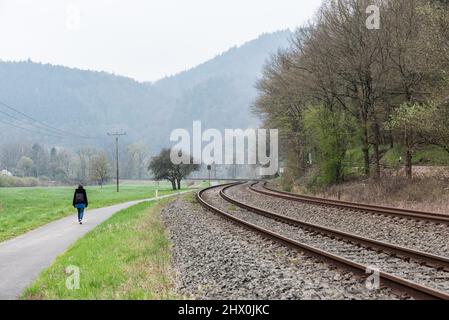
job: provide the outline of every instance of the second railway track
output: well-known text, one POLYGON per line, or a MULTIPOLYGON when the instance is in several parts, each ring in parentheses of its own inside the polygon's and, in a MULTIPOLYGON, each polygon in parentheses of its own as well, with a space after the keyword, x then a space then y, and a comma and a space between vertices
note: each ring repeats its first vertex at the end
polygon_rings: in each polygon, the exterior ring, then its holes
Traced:
POLYGON ((316 225, 306 223, 252 206, 233 198, 226 194, 226 190, 240 186, 240 183, 201 190, 197 196, 202 205, 226 218, 244 226, 265 236, 287 244, 297 249, 308 252, 360 272, 372 269, 378 269, 382 280, 400 287, 418 297, 440 299, 449 299, 449 259, 442 257, 378 241, 316 225), (238 206, 239 210, 233 211, 210 203, 213 196, 221 196, 221 201, 238 206))
POLYGON ((324 206, 334 207, 343 209, 356 210, 362 212, 367 212, 380 215, 389 216, 393 216, 406 219, 413 219, 442 224, 449 224, 449 215, 427 212, 397 208, 350 202, 316 197, 304 195, 300 195, 287 192, 281 191, 268 187, 266 182, 256 182, 251 184, 250 188, 251 190, 260 194, 284 199, 294 201, 324 206))

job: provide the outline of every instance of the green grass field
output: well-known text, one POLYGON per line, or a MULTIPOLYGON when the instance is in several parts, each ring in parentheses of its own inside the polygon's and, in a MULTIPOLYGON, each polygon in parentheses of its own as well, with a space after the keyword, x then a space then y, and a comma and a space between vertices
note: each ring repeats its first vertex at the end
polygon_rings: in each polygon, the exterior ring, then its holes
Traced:
POLYGON ((154 202, 140 204, 122 211, 103 223, 74 244, 67 252, 57 258, 53 265, 42 273, 32 286, 23 292, 22 299, 145 299, 175 299, 179 297, 174 294, 170 275, 170 255, 169 244, 159 218, 162 205, 171 200, 165 199, 158 204, 154 202), (79 270, 79 289, 71 290, 66 287, 67 278, 72 275, 66 271, 69 266, 76 266, 79 270))
MULTIPOLYGON (((33 188, 0 188, 0 242, 22 234, 57 219, 71 214, 75 214, 76 210, 72 207, 72 203, 74 188, 64 187, 37 187, 33 188)), ((119 203, 154 197, 156 187, 153 185, 122 185, 120 194, 116 192, 115 186, 110 185, 102 188, 98 187, 85 187, 88 193, 89 203, 89 209, 103 207, 119 203)), ((166 194, 172 192, 169 184, 161 183, 159 189, 159 195, 166 194)))

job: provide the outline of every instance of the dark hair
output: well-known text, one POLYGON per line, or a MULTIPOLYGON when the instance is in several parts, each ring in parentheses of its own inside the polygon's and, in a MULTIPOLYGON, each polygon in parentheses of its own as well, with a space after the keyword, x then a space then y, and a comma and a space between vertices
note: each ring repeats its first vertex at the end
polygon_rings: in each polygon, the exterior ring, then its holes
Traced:
POLYGON ((83 185, 79 184, 78 187, 78 189, 83 189, 83 185))

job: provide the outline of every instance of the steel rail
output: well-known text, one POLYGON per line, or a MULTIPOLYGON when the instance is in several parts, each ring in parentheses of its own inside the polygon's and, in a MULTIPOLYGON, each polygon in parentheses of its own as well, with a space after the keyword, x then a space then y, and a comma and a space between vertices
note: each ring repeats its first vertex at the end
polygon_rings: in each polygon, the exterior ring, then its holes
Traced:
MULTIPOLYGON (((229 188, 244 183, 234 183, 225 185, 210 187, 202 190, 197 193, 197 199, 203 207, 222 216, 227 219, 233 222, 243 226, 264 236, 288 245, 298 250, 307 252, 313 255, 362 273, 369 269, 369 266, 350 260, 346 258, 300 242, 264 228, 234 216, 208 203, 203 197, 204 193, 219 187, 221 193, 223 188, 229 188)), ((422 285, 386 272, 380 271, 379 275, 381 279, 394 287, 398 287, 402 290, 424 299, 438 299, 449 300, 449 293, 427 287, 422 285)))
POLYGON ((333 207, 364 212, 368 212, 380 215, 389 216, 394 216, 402 218, 428 221, 429 222, 443 224, 449 224, 449 215, 420 211, 373 205, 336 200, 290 193, 273 189, 266 186, 266 181, 262 186, 263 190, 253 187, 260 182, 251 183, 250 189, 255 192, 260 194, 284 199, 299 202, 315 204, 316 205, 333 207))
POLYGON ((226 190, 234 186, 226 186, 220 190, 221 197, 235 205, 242 208, 267 217, 272 219, 279 220, 285 223, 304 228, 335 238, 344 239, 351 242, 364 245, 370 248, 374 248, 410 258, 417 259, 429 264, 438 266, 449 270, 449 258, 397 245, 342 231, 337 229, 326 227, 296 219, 280 214, 253 206, 235 199, 226 194, 226 190))

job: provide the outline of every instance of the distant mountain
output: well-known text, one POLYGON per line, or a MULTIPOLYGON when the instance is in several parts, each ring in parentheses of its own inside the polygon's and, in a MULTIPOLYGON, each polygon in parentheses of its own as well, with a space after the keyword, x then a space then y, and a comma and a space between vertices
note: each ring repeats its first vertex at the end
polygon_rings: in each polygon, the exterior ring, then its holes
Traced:
MULTIPOLYGON (((257 95, 254 85, 260 75, 264 62, 281 47, 286 47, 291 34, 288 30, 264 35, 239 47, 234 48, 195 68, 153 83, 140 83, 128 78, 101 72, 88 71, 31 62, 0 62, 0 101, 20 110, 36 119, 66 132, 106 138, 106 132, 116 129, 122 129, 128 132, 126 139, 130 141, 145 140, 154 151, 169 144, 169 133, 176 128, 191 128, 193 120, 202 120, 204 127, 223 128, 245 128, 257 126, 259 122, 250 112, 250 106, 257 95)), ((1 131, 0 142, 26 140, 32 142, 39 140, 45 143, 76 147, 88 143, 95 145, 102 144, 104 140, 79 140, 67 133, 65 141, 43 136, 8 126, 4 122, 12 123, 17 126, 27 127, 39 132, 47 130, 13 120, 1 112, 12 113, 0 104, 0 127, 1 131)))
POLYGON ((257 39, 249 42, 239 47, 234 47, 222 54, 190 70, 182 72, 174 76, 162 79, 154 84, 156 88, 167 94, 178 96, 184 92, 210 80, 215 78, 244 76, 253 80, 257 78, 261 72, 261 67, 270 55, 277 52, 278 48, 285 47, 288 45, 288 40, 291 35, 291 31, 279 31, 279 32, 268 34, 264 34, 257 39))

